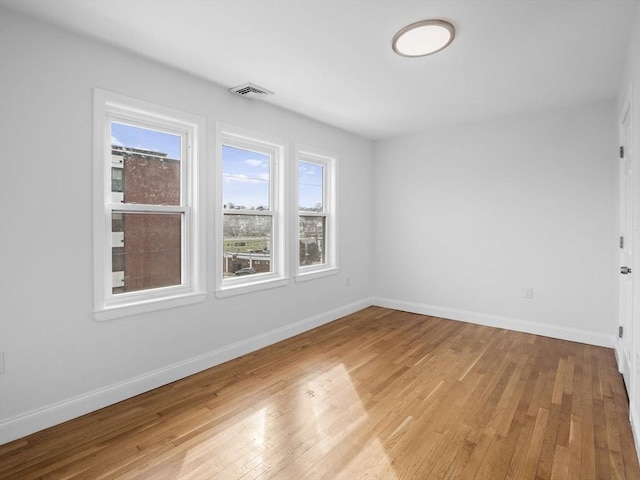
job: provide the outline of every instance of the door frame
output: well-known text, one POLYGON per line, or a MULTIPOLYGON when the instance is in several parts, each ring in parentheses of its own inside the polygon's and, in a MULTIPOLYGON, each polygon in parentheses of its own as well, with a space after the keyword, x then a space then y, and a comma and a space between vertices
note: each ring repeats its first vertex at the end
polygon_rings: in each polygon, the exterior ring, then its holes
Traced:
MULTIPOLYGON (((627 149, 630 157, 633 180, 631 206, 634 211, 631 216, 631 228, 633 233, 632 258, 632 308, 631 319, 634 329, 631 345, 631 363, 628 367, 631 385, 626 385, 629 398, 629 415, 638 457, 640 461, 640 276, 640 130, 640 101, 638 90, 640 85, 634 84, 636 80, 629 85, 618 121, 618 133, 619 145, 622 145, 623 132, 622 128, 625 115, 628 111, 630 116, 630 135, 631 149, 627 149)), ((614 350, 621 374, 623 366, 621 362, 625 353, 620 350, 623 346, 616 332, 614 350)), ((617 273, 618 301, 622 300, 620 273, 618 269, 617 273)), ((622 169, 622 162, 618 162, 618 187, 623 188, 620 184, 622 169)), ((618 222, 620 222, 620 202, 623 196, 619 193, 618 202, 618 222)), ((617 250, 616 265, 620 268, 620 249, 617 250)), ((619 304, 619 309, 616 321, 618 325, 621 319, 622 312, 619 304)), ((618 233, 622 229, 618 224, 618 233)))
POLYGON ((625 246, 620 243, 617 255, 618 266, 617 270, 618 304, 617 327, 624 330, 621 338, 619 331, 616 337, 616 347, 615 351, 618 368, 623 377, 629 398, 631 397, 635 381, 632 377, 635 350, 634 337, 639 332, 633 317, 633 308, 635 303, 634 290, 635 283, 633 274, 637 271, 625 257, 631 248, 631 261, 635 260, 634 250, 637 239, 634 222, 634 205, 636 186, 634 158, 635 152, 632 135, 633 131, 632 93, 629 89, 618 123, 618 138, 621 151, 619 156, 618 169, 618 233, 625 246), (632 274, 622 276, 619 270, 623 265, 632 268, 632 274), (630 182, 630 190, 626 190, 626 182, 630 182), (626 178, 628 167, 630 171, 630 178, 626 178))

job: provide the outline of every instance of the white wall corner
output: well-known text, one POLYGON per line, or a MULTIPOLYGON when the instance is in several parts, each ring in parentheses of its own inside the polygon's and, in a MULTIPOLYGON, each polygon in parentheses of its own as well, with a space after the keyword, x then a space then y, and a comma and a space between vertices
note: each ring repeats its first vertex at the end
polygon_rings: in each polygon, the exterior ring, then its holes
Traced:
POLYGON ((286 339, 323 325, 373 305, 373 297, 366 297, 357 301, 323 312, 293 323, 177 363, 92 391, 9 418, 0 422, 0 445, 97 410, 194 374, 286 339))
POLYGON ((601 333, 520 319, 457 309, 379 297, 374 297, 373 305, 420 314, 492 327, 512 330, 520 332, 610 348, 614 348, 614 336, 601 333))

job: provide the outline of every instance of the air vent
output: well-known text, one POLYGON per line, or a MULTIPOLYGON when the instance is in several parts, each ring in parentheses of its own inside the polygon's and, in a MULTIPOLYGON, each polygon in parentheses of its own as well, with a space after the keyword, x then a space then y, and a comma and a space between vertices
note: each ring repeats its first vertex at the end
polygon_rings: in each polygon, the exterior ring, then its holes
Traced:
POLYGON ((230 92, 239 96, 247 98, 262 98, 273 95, 275 93, 264 88, 254 84, 250 83, 246 83, 229 89, 230 92))

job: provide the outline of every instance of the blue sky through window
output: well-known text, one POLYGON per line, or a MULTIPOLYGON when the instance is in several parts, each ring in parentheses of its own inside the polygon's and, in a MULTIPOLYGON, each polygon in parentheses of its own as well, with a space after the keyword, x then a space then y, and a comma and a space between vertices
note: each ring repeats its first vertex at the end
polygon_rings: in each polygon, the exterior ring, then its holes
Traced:
POLYGON ((322 211, 324 203, 323 200, 323 187, 324 167, 318 164, 300 161, 298 165, 299 199, 299 208, 307 210, 322 211))
POLYGON ((173 134, 115 122, 111 122, 111 141, 112 145, 143 149, 167 154, 168 158, 179 160, 181 159, 181 136, 173 134))
POLYGON ((224 145, 222 149, 223 191, 223 204, 228 208, 269 209, 270 167, 271 156, 267 154, 224 145))
MULTIPOLYGON (((270 154, 223 145, 222 149, 223 179, 223 203, 228 206, 232 204, 237 208, 242 207, 248 209, 269 208, 270 170, 270 154)), ((168 158, 181 159, 181 136, 169 133, 120 123, 111 122, 111 140, 113 145, 143 149, 167 154, 168 158)), ((301 209, 321 211, 324 203, 323 194, 324 167, 318 164, 300 161, 298 165, 299 193, 299 205, 301 209)))

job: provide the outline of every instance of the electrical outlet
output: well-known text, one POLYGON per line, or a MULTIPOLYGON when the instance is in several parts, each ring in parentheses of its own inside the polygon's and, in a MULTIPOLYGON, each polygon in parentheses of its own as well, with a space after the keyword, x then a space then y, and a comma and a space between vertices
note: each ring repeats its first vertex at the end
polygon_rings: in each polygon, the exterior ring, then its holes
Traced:
POLYGON ((529 299, 533 299, 533 288, 529 287, 530 288, 524 288, 522 292, 524 298, 529 299))

